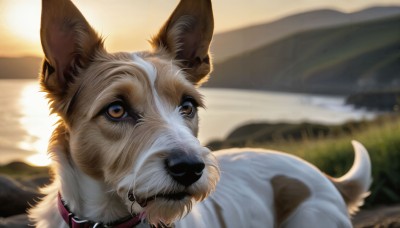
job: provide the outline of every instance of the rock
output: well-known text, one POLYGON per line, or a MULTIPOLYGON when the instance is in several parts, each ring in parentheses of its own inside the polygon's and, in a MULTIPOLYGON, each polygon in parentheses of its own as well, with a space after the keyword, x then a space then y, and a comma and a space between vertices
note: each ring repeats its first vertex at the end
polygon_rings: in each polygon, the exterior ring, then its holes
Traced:
POLYGON ((30 206, 35 204, 35 199, 41 196, 36 189, 30 188, 21 184, 17 181, 12 179, 9 177, 0 175, 0 186, 2 186, 0 189, 0 217, 8 217, 14 215, 25 213, 30 206))
POLYGON ((30 223, 26 214, 19 214, 21 215, 17 215, 6 218, 0 218, 0 228, 23 228, 30 227, 28 224, 30 223))

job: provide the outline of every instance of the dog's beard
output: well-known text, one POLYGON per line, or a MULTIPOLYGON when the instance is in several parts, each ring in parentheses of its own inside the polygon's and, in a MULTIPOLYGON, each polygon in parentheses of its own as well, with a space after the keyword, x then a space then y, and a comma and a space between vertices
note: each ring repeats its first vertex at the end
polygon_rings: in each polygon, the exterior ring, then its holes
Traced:
POLYGON ((182 218, 185 215, 190 212, 195 201, 192 197, 187 196, 180 200, 172 200, 160 198, 154 200, 146 206, 145 211, 145 215, 148 222, 153 225, 156 225, 160 223, 166 224, 170 224, 177 220, 182 218))
POLYGON ((190 212, 195 203, 199 202, 205 199, 209 194, 215 190, 220 175, 216 159, 211 153, 206 160, 206 168, 201 179, 187 188, 180 185, 173 181, 166 173, 163 167, 156 163, 156 161, 146 163, 141 170, 145 170, 148 172, 141 172, 140 175, 128 177, 128 179, 134 180, 129 185, 128 192, 123 194, 124 200, 132 213, 141 213, 142 217, 146 219, 151 225, 166 224, 170 224, 182 218, 190 212), (153 167, 159 167, 158 169, 153 167))
POLYGON ((213 183, 213 186, 202 189, 193 190, 185 192, 181 192, 176 194, 170 194, 166 195, 160 194, 156 196, 153 196, 144 200, 142 199, 138 199, 142 205, 144 202, 144 214, 147 220, 150 224, 155 225, 161 223, 166 224, 170 224, 175 221, 180 219, 190 212, 195 203, 203 200, 214 190, 215 186, 213 183))

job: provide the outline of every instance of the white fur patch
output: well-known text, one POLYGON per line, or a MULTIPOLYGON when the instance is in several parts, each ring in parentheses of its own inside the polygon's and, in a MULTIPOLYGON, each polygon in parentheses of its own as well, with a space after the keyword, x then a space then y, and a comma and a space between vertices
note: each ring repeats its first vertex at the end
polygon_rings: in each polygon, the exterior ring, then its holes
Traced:
POLYGON ((132 53, 132 58, 133 60, 137 65, 139 67, 145 72, 149 79, 152 85, 153 86, 154 86, 157 76, 157 70, 154 65, 140 57, 137 53, 132 53))
POLYGON ((194 138, 186 126, 179 112, 179 107, 177 107, 173 110, 168 110, 168 108, 161 99, 155 87, 155 82, 157 78, 157 70, 155 66, 151 63, 145 60, 136 53, 132 53, 132 58, 134 62, 139 67, 145 72, 151 84, 153 95, 154 93, 154 100, 158 111, 163 120, 170 125, 174 135, 176 139, 180 139, 184 140, 189 135, 193 137, 189 137, 190 138, 194 138))

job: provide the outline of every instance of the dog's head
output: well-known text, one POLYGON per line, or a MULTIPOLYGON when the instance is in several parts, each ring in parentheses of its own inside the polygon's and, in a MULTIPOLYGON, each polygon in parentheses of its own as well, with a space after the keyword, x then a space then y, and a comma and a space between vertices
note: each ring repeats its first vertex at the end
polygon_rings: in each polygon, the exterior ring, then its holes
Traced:
POLYGON ((108 53, 103 46, 103 42, 70 0, 43 0, 41 31, 41 39, 45 57, 41 78, 41 83, 50 100, 52 111, 60 115, 63 132, 58 131, 55 141, 63 141, 65 154, 54 154, 55 160, 64 155, 72 165, 91 177, 110 186, 112 194, 118 194, 128 209, 144 213, 151 223, 163 222, 168 223, 180 217, 189 211, 193 203, 203 199, 214 189, 219 177, 219 172, 215 159, 208 149, 201 146, 197 138, 198 124, 197 108, 203 106, 202 96, 196 89, 208 76, 211 70, 209 51, 213 30, 213 18, 210 0, 182 0, 160 31, 151 41, 152 51, 129 53, 108 53))

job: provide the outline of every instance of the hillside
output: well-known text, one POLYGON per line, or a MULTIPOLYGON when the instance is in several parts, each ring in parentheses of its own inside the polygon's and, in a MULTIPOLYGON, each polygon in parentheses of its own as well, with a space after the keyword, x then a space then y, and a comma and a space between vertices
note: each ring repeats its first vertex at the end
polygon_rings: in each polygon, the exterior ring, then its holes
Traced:
POLYGON ((303 92, 341 94, 350 94, 372 89, 377 90, 393 89, 400 87, 400 51, 400 16, 379 20, 308 31, 295 34, 257 49, 232 58, 219 64, 215 64, 215 69, 211 78, 206 87, 224 87, 245 89, 276 90, 294 92, 303 92))
POLYGON ((0 57, 0 79, 34 79, 38 77, 38 75, 40 68, 42 59, 38 57, 26 57, 16 58, 0 57))
POLYGON ((353 122, 350 121, 341 125, 327 125, 312 123, 273 123, 263 122, 245 123, 244 125, 240 126, 233 130, 222 140, 215 140, 208 143, 207 147, 213 150, 235 147, 244 147, 255 144, 256 145, 270 143, 280 141, 296 142, 306 140, 317 139, 329 137, 337 137, 341 135, 348 135, 353 131, 361 129, 366 123, 365 121, 353 122))
MULTIPOLYGON (((396 66, 396 51, 397 45, 394 40, 400 40, 398 21, 394 21, 393 15, 400 15, 400 7, 376 7, 349 14, 331 10, 320 10, 297 14, 267 24, 257 25, 232 31, 216 34, 213 39, 212 48, 215 63, 215 71, 207 87, 227 87, 251 89, 281 89, 291 91, 295 89, 300 92, 313 92, 346 93, 353 86, 353 82, 349 83, 352 79, 336 81, 337 74, 352 72, 356 74, 371 74, 372 76, 364 75, 365 79, 356 83, 375 85, 375 74, 388 73, 390 79, 393 72, 398 72, 398 66, 396 66), (329 83, 333 80, 337 85, 335 89, 330 88, 325 89, 324 84, 329 83), (342 82, 347 83, 349 87, 341 89, 342 82), (366 65, 365 72, 359 67, 366 65), (292 88, 298 86, 300 81, 300 88, 292 88), (391 25, 384 25, 387 21, 391 25), (320 86, 314 86, 317 82, 320 86)), ((0 79, 4 78, 15 79, 36 78, 40 69, 41 58, 35 57, 12 58, 0 57, 0 79)), ((400 84, 399 79, 392 82, 396 85, 400 84)), ((355 81, 358 76, 352 76, 355 81)), ((385 81, 383 87, 387 87, 385 81)))
POLYGON ((221 33, 215 35, 213 41, 211 49, 214 57, 214 62, 218 63, 236 55, 261 47, 293 34, 305 31, 356 23, 364 22, 389 17, 396 15, 400 15, 400 7, 375 7, 352 13, 343 13, 338 11, 326 9, 319 10, 301 13, 290 16, 268 23, 257 25, 247 27, 221 33))

